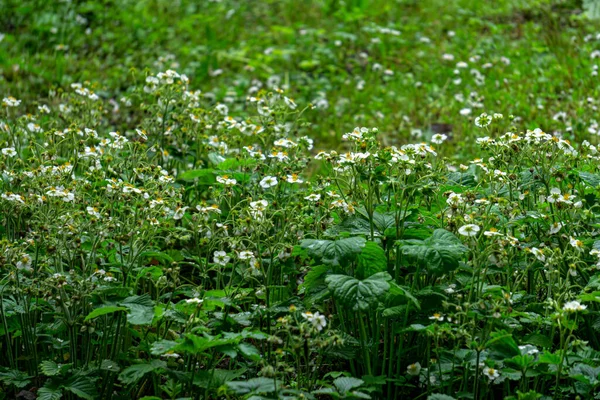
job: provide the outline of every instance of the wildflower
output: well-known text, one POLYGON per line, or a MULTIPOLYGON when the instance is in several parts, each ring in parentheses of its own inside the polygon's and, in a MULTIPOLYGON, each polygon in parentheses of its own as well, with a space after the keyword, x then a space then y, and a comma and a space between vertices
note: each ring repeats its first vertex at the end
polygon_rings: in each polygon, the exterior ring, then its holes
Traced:
POLYGON ((14 147, 6 147, 8 148, 4 148, 1 150, 2 154, 10 158, 11 158, 17 155, 17 153, 14 147))
POLYGON ((267 189, 277 185, 278 181, 277 181, 276 177, 271 176, 267 176, 260 181, 260 185, 263 189, 267 189))
POLYGON ((214 256, 213 261, 214 263, 219 265, 224 266, 230 261, 230 258, 225 251, 215 251, 213 255, 214 256))
POLYGON ((97 208, 93 207, 87 207, 86 210, 88 214, 96 218, 101 218, 101 214, 99 212, 97 208))
POLYGON ((563 309, 564 311, 571 312, 584 311, 582 310, 588 309, 586 305, 579 304, 581 303, 577 301, 571 301, 564 304, 563 309))
POLYGON ((502 235, 496 228, 492 227, 489 230, 484 232, 484 235, 488 237, 497 236, 502 236, 502 235))
POLYGON ((544 262, 545 262, 546 258, 542 251, 539 248, 533 247, 530 250, 530 251, 539 261, 544 262))
POLYGON ((300 179, 298 175, 299 174, 290 174, 292 175, 287 175, 286 181, 289 183, 303 183, 303 180, 300 179))
POLYGON ((194 297, 194 298, 187 299, 185 300, 187 304, 201 304, 203 303, 203 299, 199 299, 198 297, 194 297))
POLYGON ((321 331, 327 324, 326 318, 318 312, 313 313, 309 311, 302 313, 302 315, 308 322, 312 324, 314 328, 318 331, 321 331))
POLYGON ((237 184, 237 180, 229 177, 228 175, 225 175, 221 176, 217 176, 217 179, 216 177, 217 182, 224 184, 226 186, 233 186, 237 184))
POLYGON ((570 236, 570 245, 574 248, 578 250, 582 249, 583 247, 584 246, 582 241, 574 238, 575 237, 570 236))
POLYGON ((492 121, 492 120, 488 114, 484 113, 482 113, 479 117, 475 118, 475 124, 477 127, 484 128, 490 125, 492 121))
POLYGON ((407 373, 412 376, 417 376, 420 374, 421 370, 421 366, 419 362, 415 362, 417 363, 410 364, 407 368, 407 373))
POLYGON ((3 98, 2 103, 3 106, 8 107, 16 107, 20 105, 21 101, 22 100, 17 100, 16 98, 9 96, 10 97, 3 98))
POLYGON ((320 200, 322 195, 313 193, 308 196, 304 197, 305 200, 316 202, 320 200))
POLYGON ((173 216, 173 219, 178 220, 182 219, 185 213, 185 211, 190 207, 177 207, 173 216))
POLYGON ((31 270, 32 261, 32 257, 31 256, 27 254, 23 254, 20 259, 16 264, 16 267, 21 270, 27 270, 27 271, 31 270))
POLYGON ((431 320, 436 320, 434 321, 442 322, 444 320, 444 316, 440 313, 437 312, 428 318, 431 320))
POLYGON ((564 225, 562 222, 554 222, 550 227, 549 233, 551 234, 555 234, 559 232, 564 225))
POLYGON ((482 372, 483 372, 483 374, 489 378, 490 382, 494 380, 500 376, 499 372, 495 369, 490 367, 485 367, 482 372))
POLYGON ((477 235, 480 230, 480 227, 474 224, 468 224, 459 228, 458 233, 464 236, 472 237, 477 235))
POLYGON ((241 260, 248 260, 254 258, 254 253, 251 251, 242 251, 238 254, 238 258, 241 260))
POLYGON ((444 134, 434 134, 432 137, 431 142, 437 144, 441 144, 445 141, 447 140, 448 136, 444 134))

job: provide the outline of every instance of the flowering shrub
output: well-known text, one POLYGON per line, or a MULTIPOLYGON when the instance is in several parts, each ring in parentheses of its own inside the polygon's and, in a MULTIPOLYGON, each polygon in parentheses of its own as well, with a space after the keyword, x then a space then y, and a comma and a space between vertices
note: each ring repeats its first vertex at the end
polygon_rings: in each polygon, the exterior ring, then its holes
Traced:
POLYGON ((60 20, 61 31, 50 29, 33 57, 52 65, 50 74, 19 80, 34 67, 23 62, 0 74, 0 353, 0 399, 405 399, 547 399, 596 398, 600 388, 599 306, 600 298, 600 157, 594 92, 598 35, 574 35, 561 50, 564 32, 545 32, 533 47, 515 38, 515 49, 500 43, 507 11, 541 13, 542 22, 514 22, 536 38, 543 23, 565 23, 565 32, 587 32, 568 4, 496 5, 480 20, 452 1, 417 6, 438 16, 438 6, 463 10, 440 22, 440 32, 416 32, 415 14, 405 28, 373 21, 394 15, 385 1, 376 7, 319 4, 293 16, 282 11, 283 21, 323 21, 325 28, 300 29, 296 38, 281 21, 273 22, 276 6, 228 0, 209 2, 201 13, 194 4, 151 2, 167 16, 178 14, 182 23, 163 31, 180 38, 166 44, 157 39, 157 52, 181 44, 176 54, 150 55, 138 41, 152 30, 144 28, 149 5, 125 1, 113 27, 91 2, 39 5, 38 14, 10 5, 0 18, 9 31, 0 38, 24 53, 46 20, 60 20), (238 27, 248 25, 246 18, 266 18, 273 46, 264 50, 260 41, 238 49, 238 27), (95 55, 86 73, 75 74, 88 50, 95 55), (487 46, 502 46, 510 56, 484 56, 487 46), (443 52, 423 71, 425 51, 443 52), (115 53, 131 55, 131 59, 109 65, 115 53), (221 52, 218 39, 229 32, 228 50, 221 52), (188 47, 201 25, 207 34, 188 47), (505 93, 522 95, 508 107, 505 93), (484 35, 476 45, 464 39, 484 35), (545 117, 540 112, 565 106, 545 117), (452 124, 434 122, 447 116, 452 124), (465 31, 449 30, 451 22, 465 31))

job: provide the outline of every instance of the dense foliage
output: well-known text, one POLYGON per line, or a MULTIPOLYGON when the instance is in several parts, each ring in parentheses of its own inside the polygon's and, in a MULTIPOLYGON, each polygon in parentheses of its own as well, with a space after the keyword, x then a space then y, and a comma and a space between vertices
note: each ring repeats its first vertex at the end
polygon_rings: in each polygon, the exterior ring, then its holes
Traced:
POLYGON ((600 208, 600 157, 597 134, 597 65, 600 37, 577 3, 561 1, 502 1, 492 6, 469 1, 326 1, 298 2, 193 1, 53 2, 0 0, 0 355, 0 399, 433 399, 546 399, 597 398, 600 387, 600 208))

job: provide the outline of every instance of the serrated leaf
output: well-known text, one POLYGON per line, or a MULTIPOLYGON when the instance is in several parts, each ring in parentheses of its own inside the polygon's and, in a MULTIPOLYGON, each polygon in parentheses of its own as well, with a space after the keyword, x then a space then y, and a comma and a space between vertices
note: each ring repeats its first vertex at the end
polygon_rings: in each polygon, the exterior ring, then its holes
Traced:
POLYGON ((114 313, 122 311, 127 311, 127 308, 119 306, 105 306, 96 309, 89 313, 84 320, 84 321, 88 321, 92 319, 96 318, 100 316, 114 313))
POLYGON ((408 240, 401 240, 396 242, 400 247, 403 255, 407 257, 410 261, 416 262, 425 267, 430 273, 437 274, 441 274, 450 272, 458 268, 460 259, 468 252, 468 248, 452 233, 443 229, 436 229, 430 237, 424 240, 418 240, 414 239, 408 240))
POLYGON ((60 400, 62 397, 63 393, 61 389, 57 388, 41 387, 37 392, 37 400, 60 400))
POLYGON ((132 296, 125 299, 120 303, 128 309, 127 318, 128 322, 134 325, 149 325, 151 324, 155 314, 154 307, 154 303, 148 294, 146 293, 140 296, 132 296))
POLYGON ((31 381, 32 377, 25 373, 15 369, 7 370, 3 372, 0 372, 0 382, 4 382, 7 385, 12 385, 18 388, 22 388, 28 385, 31 381))
POLYGON ((333 381, 334 384, 339 392, 343 395, 352 390, 361 386, 365 382, 362 380, 357 378, 351 377, 339 377, 333 381))
POLYGON ((140 380, 146 374, 153 371, 165 369, 167 365, 165 361, 159 360, 153 360, 149 363, 144 363, 132 365, 123 370, 119 376, 119 378, 125 385, 132 384, 140 380))
POLYGON ((427 400, 457 400, 453 397, 448 395, 442 394, 432 394, 427 397, 427 400))
POLYGON ((327 277, 326 282, 335 299, 341 304, 350 308, 354 311, 364 311, 374 306, 383 299, 385 293, 389 290, 390 286, 388 282, 392 277, 386 272, 381 272, 371 276, 364 280, 359 280, 351 276, 334 274, 327 277))
MULTIPOLYGON (((253 394, 266 394, 274 392, 276 389, 274 380, 269 378, 260 377, 242 381, 234 381, 226 383, 227 387, 236 394, 240 395, 253 394)), ((280 387, 281 383, 277 380, 277 387, 280 387)))
POLYGON ((375 273, 382 272, 387 270, 387 260, 385 252, 377 243, 369 241, 368 240, 360 253, 357 257, 357 268, 356 273, 357 277, 362 279, 367 278, 375 273))
POLYGON ((120 371, 120 369, 119 365, 115 362, 111 360, 106 359, 101 361, 100 370, 112 372, 116 373, 120 371))
POLYGON ((64 389, 71 392, 81 398, 88 400, 93 400, 97 398, 96 388, 92 379, 82 376, 80 376, 75 378, 71 381, 63 385, 64 389))
POLYGON ((352 237, 335 240, 329 240, 307 239, 303 240, 300 244, 303 248, 307 249, 309 256, 319 259, 325 264, 335 266, 339 266, 342 262, 346 262, 352 260, 360 253, 366 242, 366 239, 359 237, 352 237))
POLYGON ((491 339, 487 341, 485 347, 494 351, 503 358, 509 358, 521 355, 520 351, 516 343, 511 334, 504 331, 499 331, 491 334, 491 339))
POLYGON ((47 361, 42 361, 40 364, 40 370, 44 375, 49 376, 55 376, 60 374, 61 370, 60 366, 56 363, 52 361, 46 360, 47 361))

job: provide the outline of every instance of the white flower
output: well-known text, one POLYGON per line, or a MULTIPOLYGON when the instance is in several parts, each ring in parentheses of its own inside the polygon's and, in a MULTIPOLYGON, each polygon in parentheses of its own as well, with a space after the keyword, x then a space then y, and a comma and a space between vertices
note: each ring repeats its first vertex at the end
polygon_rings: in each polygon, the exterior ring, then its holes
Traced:
POLYGON ((4 148, 1 150, 2 154, 6 156, 11 158, 17 155, 17 153, 14 147, 6 147, 8 148, 4 148))
POLYGON ((431 139, 432 143, 438 144, 442 144, 446 139, 447 141, 448 136, 444 134, 434 134, 431 139))
POLYGON ((214 255, 213 262, 216 264, 224 266, 229 262, 230 258, 225 251, 215 251, 213 257, 214 255))
POLYGON ((226 186, 232 186, 237 184, 237 180, 229 177, 228 175, 225 175, 221 176, 217 176, 216 181, 223 184, 226 186))
POLYGON ((475 118, 475 125, 478 127, 483 128, 488 126, 491 124, 492 120, 488 114, 484 113, 482 113, 479 117, 475 118))
POLYGON ((187 207, 177 207, 173 216, 173 219, 178 220, 179 220, 184 217, 185 212, 189 207, 185 206, 187 207))
POLYGON ((101 214, 99 212, 97 208, 91 207, 87 207, 86 210, 88 214, 96 218, 101 218, 101 214))
POLYGON ((286 180, 289 183, 303 183, 303 180, 299 178, 298 174, 290 174, 292 175, 287 175, 286 180))
POLYGON ((571 312, 583 311, 583 310, 587 309, 587 306, 581 304, 577 301, 571 301, 564 304, 563 309, 564 311, 571 312))
POLYGON ((412 376, 417 376, 420 374, 421 370, 421 366, 419 362, 415 362, 417 363, 410 364, 407 368, 407 373, 412 376))
POLYGON ((200 299, 196 297, 188 299, 185 300, 187 304, 201 304, 203 303, 203 299, 200 299))
POLYGON ((555 234, 559 232, 564 225, 562 222, 554 222, 550 227, 550 231, 549 229, 550 234, 555 234))
POLYGON ((488 377, 490 381, 492 381, 499 377, 500 375, 498 371, 496 369, 488 367, 485 367, 482 372, 483 372, 484 375, 488 377))
POLYGON ((445 319, 444 318, 442 314, 437 312, 428 318, 431 320, 435 320, 441 322, 445 319))
POLYGON ((533 247, 530 250, 531 252, 539 261, 544 262, 545 262, 546 258, 542 251, 539 248, 533 247))
POLYGON ((322 195, 313 193, 307 196, 303 198, 306 200, 316 202, 320 200, 322 195))
POLYGON ((580 240, 573 238, 575 237, 570 236, 570 245, 574 248, 578 250, 582 249, 583 247, 583 242, 580 240))
POLYGON ((477 235, 480 230, 480 227, 474 224, 468 224, 459 228, 458 233, 464 236, 472 237, 477 235))
POLYGON ((30 270, 31 268, 32 262, 32 258, 31 256, 27 254, 23 254, 20 260, 16 263, 16 267, 21 270, 30 270))
POLYGON ((467 116, 471 114, 471 109, 469 108, 464 108, 459 111, 460 115, 465 116, 467 116))
POLYGON ((272 176, 267 176, 260 181, 260 185, 263 189, 267 189, 277 185, 278 182, 276 177, 272 176))
POLYGON ((3 98, 2 105, 6 107, 16 107, 20 105, 21 101, 22 100, 17 100, 16 98, 9 96, 10 97, 3 98))
POLYGON ((321 331, 327 324, 326 318, 318 312, 313 313, 309 311, 306 312, 301 315, 309 322, 310 322, 317 331, 321 331))
POLYGON ((239 251, 238 258, 241 260, 248 260, 254 258, 254 253, 251 251, 241 251, 240 253, 239 251))

